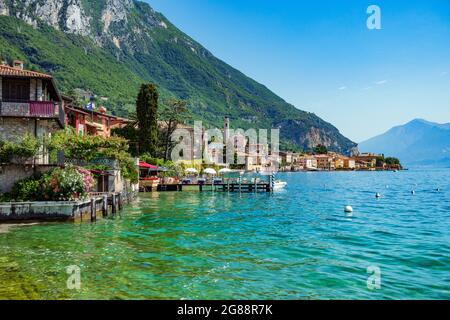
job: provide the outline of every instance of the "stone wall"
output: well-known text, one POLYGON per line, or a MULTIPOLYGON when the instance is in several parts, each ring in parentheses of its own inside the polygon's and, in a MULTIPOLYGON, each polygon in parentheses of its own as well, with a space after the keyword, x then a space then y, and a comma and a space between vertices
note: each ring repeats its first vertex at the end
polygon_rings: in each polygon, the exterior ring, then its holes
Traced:
POLYGON ((22 118, 12 118, 2 117, 0 120, 0 140, 17 142, 21 140, 27 133, 34 135, 34 129, 35 123, 34 119, 22 118))
POLYGON ((0 165, 0 193, 5 193, 10 192, 15 183, 23 179, 33 176, 34 173, 44 173, 54 168, 53 166, 36 166, 34 169, 32 165, 22 165, 9 164, 5 165, 0 165))
POLYGON ((20 116, 25 117, 30 115, 30 107, 29 103, 25 102, 2 102, 1 105, 1 115, 4 116, 20 116))
POLYGON ((26 118, 4 117, 0 117, 0 140, 11 141, 21 141, 27 133, 33 136, 35 136, 36 131, 39 138, 50 135, 49 134, 61 129, 56 119, 40 119, 36 122, 34 118, 26 118))

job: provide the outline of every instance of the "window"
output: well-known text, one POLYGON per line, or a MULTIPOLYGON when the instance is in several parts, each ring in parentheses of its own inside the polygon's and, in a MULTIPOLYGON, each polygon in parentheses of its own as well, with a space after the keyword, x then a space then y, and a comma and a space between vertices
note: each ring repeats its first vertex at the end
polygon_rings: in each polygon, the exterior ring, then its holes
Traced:
POLYGON ((30 81, 31 80, 26 79, 2 78, 2 92, 3 98, 2 96, 3 101, 8 102, 28 102, 30 99, 30 81))

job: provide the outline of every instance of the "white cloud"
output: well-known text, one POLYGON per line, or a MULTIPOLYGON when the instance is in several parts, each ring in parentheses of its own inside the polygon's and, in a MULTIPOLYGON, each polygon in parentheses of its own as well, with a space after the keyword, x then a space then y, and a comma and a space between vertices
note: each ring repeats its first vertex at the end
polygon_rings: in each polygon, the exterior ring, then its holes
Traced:
POLYGON ((372 88, 371 86, 368 86, 362 89, 363 90, 368 90, 372 88))
POLYGON ((337 89, 339 90, 343 91, 341 90, 345 90, 348 88, 346 86, 342 86, 339 88, 337 89))
POLYGON ((448 75, 448 72, 445 71, 441 73, 441 76, 445 76, 448 75))
POLYGON ((387 80, 381 80, 374 83, 376 85, 382 85, 387 83, 389 81, 387 80))

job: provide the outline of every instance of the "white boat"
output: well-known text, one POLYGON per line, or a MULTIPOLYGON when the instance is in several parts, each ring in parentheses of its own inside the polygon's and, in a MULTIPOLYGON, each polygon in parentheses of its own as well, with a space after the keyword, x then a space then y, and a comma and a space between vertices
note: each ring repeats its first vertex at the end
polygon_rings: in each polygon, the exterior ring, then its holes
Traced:
POLYGON ((286 188, 287 182, 279 180, 278 180, 274 182, 273 189, 276 190, 283 189, 285 186, 286 188))

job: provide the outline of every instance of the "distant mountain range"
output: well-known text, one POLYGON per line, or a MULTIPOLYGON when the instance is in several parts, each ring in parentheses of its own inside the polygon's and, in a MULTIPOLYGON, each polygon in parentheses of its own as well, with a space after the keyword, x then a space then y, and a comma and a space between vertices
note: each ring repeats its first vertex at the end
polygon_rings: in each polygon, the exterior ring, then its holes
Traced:
POLYGON ((344 153, 355 151, 356 144, 342 135, 337 128, 312 113, 302 111, 282 99, 267 88, 217 58, 200 44, 177 28, 161 14, 155 11, 146 2, 130 0, 0 0, 0 58, 8 60, 19 59, 26 61, 26 67, 50 73, 56 78, 58 85, 63 92, 79 89, 93 93, 99 97, 106 97, 101 101, 115 114, 125 116, 133 109, 139 87, 142 82, 151 82, 157 85, 161 95, 163 104, 172 98, 187 100, 194 119, 201 120, 208 125, 223 127, 224 116, 230 116, 234 128, 280 129, 282 148, 297 148, 308 150, 322 143, 331 150, 344 153))
POLYGON ((359 150, 362 152, 371 152, 382 153, 388 156, 398 157, 404 164, 411 165, 449 166, 450 166, 450 123, 442 124, 430 122, 422 119, 416 119, 404 125, 395 127, 383 134, 370 139, 359 144, 359 150))

